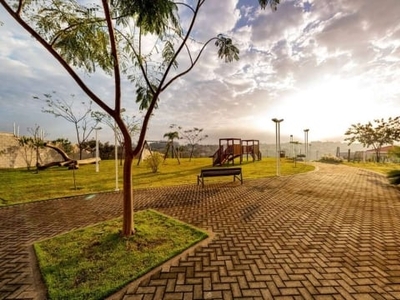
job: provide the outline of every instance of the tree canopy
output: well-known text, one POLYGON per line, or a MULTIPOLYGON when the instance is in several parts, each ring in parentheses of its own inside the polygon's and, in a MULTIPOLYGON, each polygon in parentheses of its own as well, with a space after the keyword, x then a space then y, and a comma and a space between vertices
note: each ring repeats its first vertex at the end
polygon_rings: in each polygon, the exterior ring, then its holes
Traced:
MULTIPOLYGON (((125 158, 123 176, 124 187, 123 220, 122 234, 126 236, 134 233, 133 210, 132 160, 142 149, 150 119, 160 100, 160 96, 174 81, 190 72, 197 63, 208 45, 214 43, 219 58, 226 62, 232 62, 239 59, 239 50, 230 38, 221 33, 204 41, 197 41, 193 36, 196 20, 206 0, 196 0, 188 2, 181 2, 169 0, 124 0, 85 2, 70 0, 35 1, 23 0, 0 0, 0 4, 20 25, 54 57, 89 98, 114 119, 124 138, 125 158), (122 75, 126 77, 135 88, 135 92, 125 97, 137 102, 140 109, 145 111, 137 146, 133 147, 132 139, 129 131, 120 114, 122 106, 122 75), (114 94, 111 100, 95 93, 85 81, 80 71, 87 73, 96 72, 99 68, 111 76, 114 82, 114 94), (181 22, 178 15, 181 10, 191 16, 188 22, 181 22), (188 64, 180 65, 178 61, 179 57, 185 57, 188 64)), ((275 11, 280 0, 258 0, 260 7, 265 9, 268 5, 275 11)))
POLYGON ((355 142, 359 142, 365 147, 372 147, 375 152, 377 161, 380 162, 380 151, 382 146, 392 144, 400 139, 399 131, 400 127, 400 117, 396 117, 392 118, 388 118, 388 120, 382 119, 376 119, 372 122, 364 124, 356 123, 358 124, 352 124, 350 128, 345 132, 345 135, 350 137, 345 138, 349 145, 355 142))

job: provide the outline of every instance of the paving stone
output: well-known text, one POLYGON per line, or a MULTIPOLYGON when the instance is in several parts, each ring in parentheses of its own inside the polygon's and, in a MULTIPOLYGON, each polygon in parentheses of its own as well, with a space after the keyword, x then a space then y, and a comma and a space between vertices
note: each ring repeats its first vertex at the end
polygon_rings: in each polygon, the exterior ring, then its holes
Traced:
MULTIPOLYGON (((317 164, 318 171, 293 176, 248 180, 242 185, 235 183, 221 183, 210 184, 201 189, 195 184, 135 191, 135 210, 151 208, 193 225, 213 232, 216 236, 205 246, 199 247, 173 264, 162 266, 150 276, 145 275, 140 281, 129 285, 111 299, 334 299, 400 299, 400 190, 396 187, 389 185, 385 177, 376 173, 344 166, 317 164)), ((39 299, 43 292, 34 282, 34 262, 29 250, 33 242, 120 216, 122 212, 122 193, 101 193, 90 199, 86 197, 73 197, 0 208, 0 299, 39 299)))

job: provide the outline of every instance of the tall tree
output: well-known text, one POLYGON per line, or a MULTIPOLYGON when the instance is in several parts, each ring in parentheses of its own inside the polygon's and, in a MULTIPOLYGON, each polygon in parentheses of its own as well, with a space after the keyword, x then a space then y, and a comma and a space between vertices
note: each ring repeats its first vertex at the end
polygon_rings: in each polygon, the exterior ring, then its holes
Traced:
POLYGON ((72 142, 65 138, 57 138, 57 139, 52 141, 51 143, 60 148, 66 153, 68 154, 72 154, 73 150, 73 147, 71 143, 72 142))
POLYGON ((32 163, 33 158, 35 157, 36 173, 39 171, 40 149, 44 147, 44 131, 41 130, 39 125, 35 124, 35 126, 27 128, 27 130, 32 136, 22 136, 18 137, 18 142, 24 153, 24 159, 27 165, 27 169, 30 170, 32 163))
POLYGON ((28 172, 30 170, 32 163, 34 149, 34 145, 32 137, 24 136, 19 136, 18 139, 19 146, 23 149, 23 157, 25 161, 27 168, 28 172))
POLYGON ((369 122, 366 124, 352 124, 351 127, 344 134, 350 137, 345 138, 345 141, 348 141, 348 146, 355 142, 359 142, 365 147, 371 147, 374 149, 377 162, 380 162, 381 155, 381 150, 382 146, 392 144, 400 139, 399 138, 398 132, 400 117, 396 117, 394 118, 389 118, 386 122, 383 118, 381 119, 375 119, 373 123, 369 122))
POLYGON ((196 145, 208 137, 208 135, 207 134, 203 134, 203 128, 199 128, 195 127, 193 129, 185 130, 184 129, 183 138, 185 138, 187 140, 191 150, 190 152, 190 156, 189 161, 191 161, 196 145))
POLYGON ((200 142, 208 137, 208 135, 204 134, 203 133, 203 128, 199 128, 195 127, 192 129, 183 129, 182 127, 172 123, 171 127, 173 128, 177 128, 179 131, 179 138, 187 141, 190 148, 190 153, 189 162, 193 156, 196 145, 200 142))
POLYGON ((85 144, 101 119, 98 114, 95 118, 92 108, 92 101, 87 102, 83 101, 79 102, 80 106, 80 110, 75 107, 76 103, 75 99, 75 95, 71 95, 71 102, 61 98, 52 98, 57 93, 52 91, 52 94, 44 94, 44 100, 36 96, 33 99, 40 99, 46 103, 46 108, 42 107, 42 112, 51 114, 56 117, 60 117, 71 123, 73 123, 79 151, 79 159, 82 159, 82 155, 85 148, 85 144))
MULTIPOLYGON (((124 155, 124 138, 121 129, 117 125, 110 115, 100 112, 95 112, 95 117, 102 123, 106 125, 113 130, 116 139, 115 144, 115 151, 117 151, 117 157, 118 155, 118 146, 122 149, 120 157, 120 163, 122 166, 122 159, 124 155)), ((125 110, 123 108, 121 111, 122 119, 131 137, 132 138, 140 132, 141 127, 142 119, 135 116, 131 116, 124 114, 125 110)))
POLYGON ((169 148, 171 147, 171 157, 174 158, 174 154, 176 151, 174 144, 174 140, 177 139, 179 139, 179 133, 176 131, 173 131, 165 133, 163 137, 168 139, 168 143, 167 150, 166 149, 165 157, 167 157, 169 148))
MULTIPOLYGON (((217 49, 218 57, 228 63, 239 59, 239 51, 230 38, 222 34, 213 37, 201 44, 200 50, 194 51, 199 48, 198 42, 192 47, 195 22, 206 0, 198 0, 187 2, 176 2, 172 0, 136 1, 129 0, 99 1, 97 5, 92 2, 78 2, 74 0, 54 0, 50 3, 44 0, 33 1, 15 0, 0 0, 0 3, 10 15, 14 19, 55 58, 89 97, 94 102, 115 120, 124 137, 125 145, 125 156, 123 178, 123 223, 122 234, 126 236, 134 234, 133 209, 132 163, 134 156, 140 153, 153 110, 157 107, 160 96, 172 83, 192 70, 199 60, 205 48, 213 42, 217 49), (120 115, 122 99, 121 77, 124 73, 136 86, 136 101, 145 113, 137 145, 134 149, 129 132, 120 115), (88 73, 95 72, 98 67, 113 77, 115 87, 113 104, 96 94, 84 81, 77 69, 82 69, 88 73), (189 22, 182 22, 183 29, 178 18, 178 7, 192 16, 189 22), (189 64, 179 70, 178 58, 185 54, 189 64), (148 46, 154 40, 154 47, 148 46)), ((279 0, 258 0, 263 9, 269 4, 274 11, 279 0)))
POLYGON ((32 135, 32 146, 34 147, 36 160, 35 166, 36 164, 36 173, 38 173, 40 164, 39 161, 41 160, 40 153, 40 148, 44 148, 44 131, 40 129, 40 125, 35 124, 35 127, 27 128, 28 132, 32 135))

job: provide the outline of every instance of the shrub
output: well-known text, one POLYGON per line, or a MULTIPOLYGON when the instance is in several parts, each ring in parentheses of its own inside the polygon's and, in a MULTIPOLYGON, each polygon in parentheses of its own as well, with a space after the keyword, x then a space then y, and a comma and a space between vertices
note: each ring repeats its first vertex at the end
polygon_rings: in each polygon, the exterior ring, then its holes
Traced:
POLYGON ((393 171, 389 171, 387 176, 389 180, 390 183, 392 184, 399 185, 400 183, 400 170, 391 170, 393 171))
POLYGON ((153 152, 144 160, 145 166, 150 169, 151 169, 152 172, 155 173, 157 172, 163 160, 163 158, 161 154, 157 152, 153 152))
POLYGON ((334 156, 330 155, 325 155, 320 158, 319 162, 327 163, 338 164, 343 162, 343 160, 339 157, 334 156))

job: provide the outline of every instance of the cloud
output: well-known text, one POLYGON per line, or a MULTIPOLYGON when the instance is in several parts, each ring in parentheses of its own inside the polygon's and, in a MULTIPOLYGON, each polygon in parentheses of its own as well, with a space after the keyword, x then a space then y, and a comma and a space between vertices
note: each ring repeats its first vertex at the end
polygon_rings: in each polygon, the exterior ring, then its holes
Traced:
MULTIPOLYGON (((221 137, 233 137, 252 138, 273 143, 275 130, 271 117, 285 118, 280 133, 287 137, 292 134, 301 140, 304 128, 310 128, 310 140, 329 140, 343 138, 344 131, 354 122, 365 122, 377 118, 395 116, 400 108, 400 88, 398 81, 400 74, 400 26, 398 20, 400 13, 400 2, 396 0, 375 1, 355 0, 318 1, 286 0, 279 5, 277 13, 269 9, 261 10, 255 0, 233 0, 219 1, 207 0, 202 8, 193 33, 195 40, 190 43, 192 49, 198 52, 208 39, 219 33, 224 33, 231 37, 240 50, 240 60, 227 64, 218 58, 214 44, 210 44, 193 70, 173 83, 160 97, 159 109, 155 111, 151 120, 147 137, 152 140, 162 139, 170 124, 178 124, 185 128, 200 127, 211 137, 206 142, 217 141, 221 137)), ((71 130, 65 130, 66 124, 40 112, 40 105, 31 101, 33 95, 39 95, 55 90, 64 97, 74 93, 83 99, 88 99, 76 84, 55 60, 51 57, 0 8, 0 18, 6 24, 0 28, 0 80, 0 131, 10 131, 12 121, 31 126, 39 122, 44 125, 54 138, 64 135, 70 135, 71 130)), ((99 72, 90 76, 81 74, 87 85, 111 106, 114 94, 113 79, 99 72)), ((123 82, 123 105, 129 114, 138 114, 137 106, 134 102, 134 86, 128 81, 123 82)), ((182 71, 189 66, 190 57, 180 56, 178 71, 182 71)), ((182 9, 181 19, 184 24, 188 23, 191 11, 182 9)), ((102 137, 112 140, 112 132, 102 129, 102 137)))

